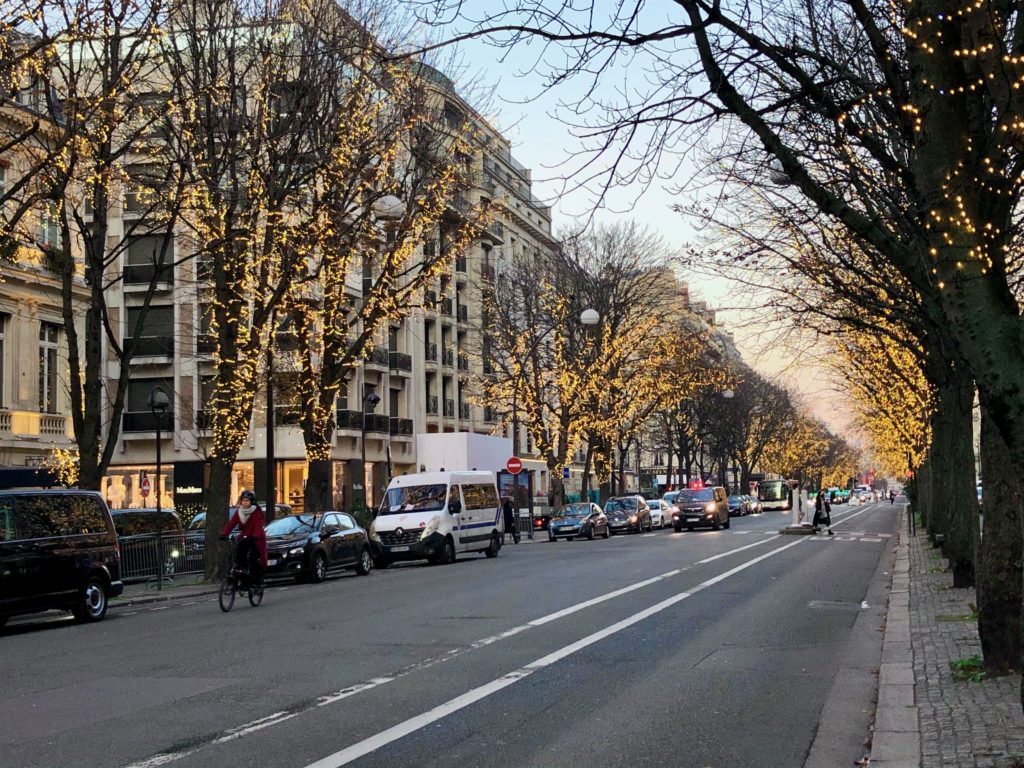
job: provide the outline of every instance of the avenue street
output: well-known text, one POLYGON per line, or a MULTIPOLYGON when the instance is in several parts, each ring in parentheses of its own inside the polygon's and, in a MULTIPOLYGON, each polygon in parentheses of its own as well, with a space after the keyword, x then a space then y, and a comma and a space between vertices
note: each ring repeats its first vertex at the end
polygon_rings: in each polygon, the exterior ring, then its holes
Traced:
POLYGON ((263 605, 252 609, 245 600, 225 615, 210 596, 113 609, 105 622, 80 626, 55 615, 14 620, 0 638, 4 695, 0 705, 0 767, 276 766, 302 768, 337 766, 758 766, 849 765, 863 756, 871 715, 898 507, 886 502, 833 508, 835 536, 778 536, 790 516, 773 513, 733 519, 730 531, 625 535, 610 540, 507 543, 496 560, 462 555, 452 566, 398 565, 361 579, 346 573, 319 585, 285 585, 267 590, 263 605))

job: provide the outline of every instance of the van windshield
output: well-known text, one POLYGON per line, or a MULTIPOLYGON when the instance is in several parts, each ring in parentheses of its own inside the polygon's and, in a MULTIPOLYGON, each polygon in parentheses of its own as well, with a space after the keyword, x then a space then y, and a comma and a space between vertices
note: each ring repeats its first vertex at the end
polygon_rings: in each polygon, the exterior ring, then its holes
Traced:
POLYGON ((432 485, 406 486, 389 489, 379 511, 379 515, 402 514, 413 512, 439 511, 444 509, 447 497, 448 487, 444 484, 434 484, 432 485))

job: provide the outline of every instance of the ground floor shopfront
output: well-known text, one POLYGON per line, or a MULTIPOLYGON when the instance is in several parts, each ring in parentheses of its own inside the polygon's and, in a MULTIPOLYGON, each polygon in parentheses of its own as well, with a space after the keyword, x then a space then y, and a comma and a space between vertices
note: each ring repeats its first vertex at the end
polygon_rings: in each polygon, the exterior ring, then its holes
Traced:
MULTIPOLYGON (((197 512, 205 509, 205 490, 208 484, 209 470, 207 462, 200 461, 176 461, 161 465, 158 472, 154 463, 111 466, 102 481, 100 491, 112 509, 155 508, 158 494, 161 508, 176 509, 186 522, 197 512)), ((365 488, 367 506, 373 507, 379 503, 388 482, 388 465, 384 462, 367 461, 364 478, 360 478, 360 460, 334 460, 332 484, 333 508, 349 510, 361 504, 365 488)), ((288 504, 295 513, 303 511, 305 487, 308 476, 308 463, 303 459, 283 459, 273 462, 275 504, 288 504)), ((230 498, 236 499, 242 490, 253 490, 261 504, 266 503, 270 467, 264 458, 235 462, 232 470, 230 498)), ((414 471, 413 466, 392 467, 392 473, 414 471)))

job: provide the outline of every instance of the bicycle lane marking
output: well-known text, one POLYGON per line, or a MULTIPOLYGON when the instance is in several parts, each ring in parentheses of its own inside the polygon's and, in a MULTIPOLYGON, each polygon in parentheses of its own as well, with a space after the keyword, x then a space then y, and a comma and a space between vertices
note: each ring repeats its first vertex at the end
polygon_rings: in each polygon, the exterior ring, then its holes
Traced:
POLYGON ((522 667, 452 699, 420 715, 416 716, 310 764, 305 768, 339 768, 451 715, 522 680, 536 672, 667 609, 672 606, 764 560, 803 543, 804 539, 798 540, 768 552, 686 590, 548 654, 522 667))
MULTIPOLYGON (((338 691, 319 696, 313 704, 292 711, 286 710, 206 737, 202 742, 185 749, 159 753, 143 760, 124 765, 123 768, 153 768, 171 763, 192 755, 210 746, 228 741, 327 705, 332 704, 451 660, 464 654, 560 619, 683 573, 688 567, 673 570, 598 596, 454 649, 440 656, 432 657, 416 662, 396 671, 354 684, 338 691)), ((723 556, 749 549, 752 544, 725 552, 723 556)), ((765 543, 767 539, 757 544, 765 543)))

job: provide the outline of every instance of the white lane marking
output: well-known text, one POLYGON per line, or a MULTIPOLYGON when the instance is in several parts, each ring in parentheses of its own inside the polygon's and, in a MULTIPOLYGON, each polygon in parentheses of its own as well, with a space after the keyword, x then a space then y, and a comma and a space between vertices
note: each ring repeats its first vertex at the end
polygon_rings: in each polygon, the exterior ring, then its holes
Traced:
POLYGON ((697 561, 698 565, 708 563, 754 547, 760 546, 773 540, 780 538, 780 535, 776 534, 768 538, 766 538, 748 545, 697 561))
MULTIPOLYGON (((614 598, 682 573, 683 569, 676 569, 563 609, 494 635, 476 641, 461 649, 455 649, 440 657, 432 657, 412 664, 390 675, 358 683, 336 692, 319 697, 316 704, 311 707, 288 714, 286 718, 273 720, 272 724, 288 719, 315 707, 321 707, 342 700, 452 659, 462 654, 510 637, 532 628, 543 625, 614 598)), ((142 761, 128 765, 123 768, 155 768, 189 756, 233 733, 235 729, 216 739, 179 752, 162 753, 142 761)), ((722 554, 721 557, 747 549, 755 545, 747 545, 722 554)), ((238 728, 250 728, 252 723, 238 728)), ((268 717, 278 718, 277 714, 268 717)), ((681 536, 686 534, 670 534, 681 536)), ((777 534, 771 538, 778 538, 777 534)))
POLYGON ((867 601, 862 601, 861 606, 861 610, 865 610, 869 608, 869 603, 868 605, 867 601))
POLYGON ((473 704, 527 677, 538 670, 551 665, 579 651, 654 615, 766 559, 802 543, 802 539, 771 551, 708 580, 687 591, 675 595, 536 660, 523 667, 467 692, 439 706, 310 764, 305 768, 339 768, 473 704))
POLYGON ((862 537, 858 540, 865 542, 879 543, 883 540, 880 538, 876 538, 862 537))

